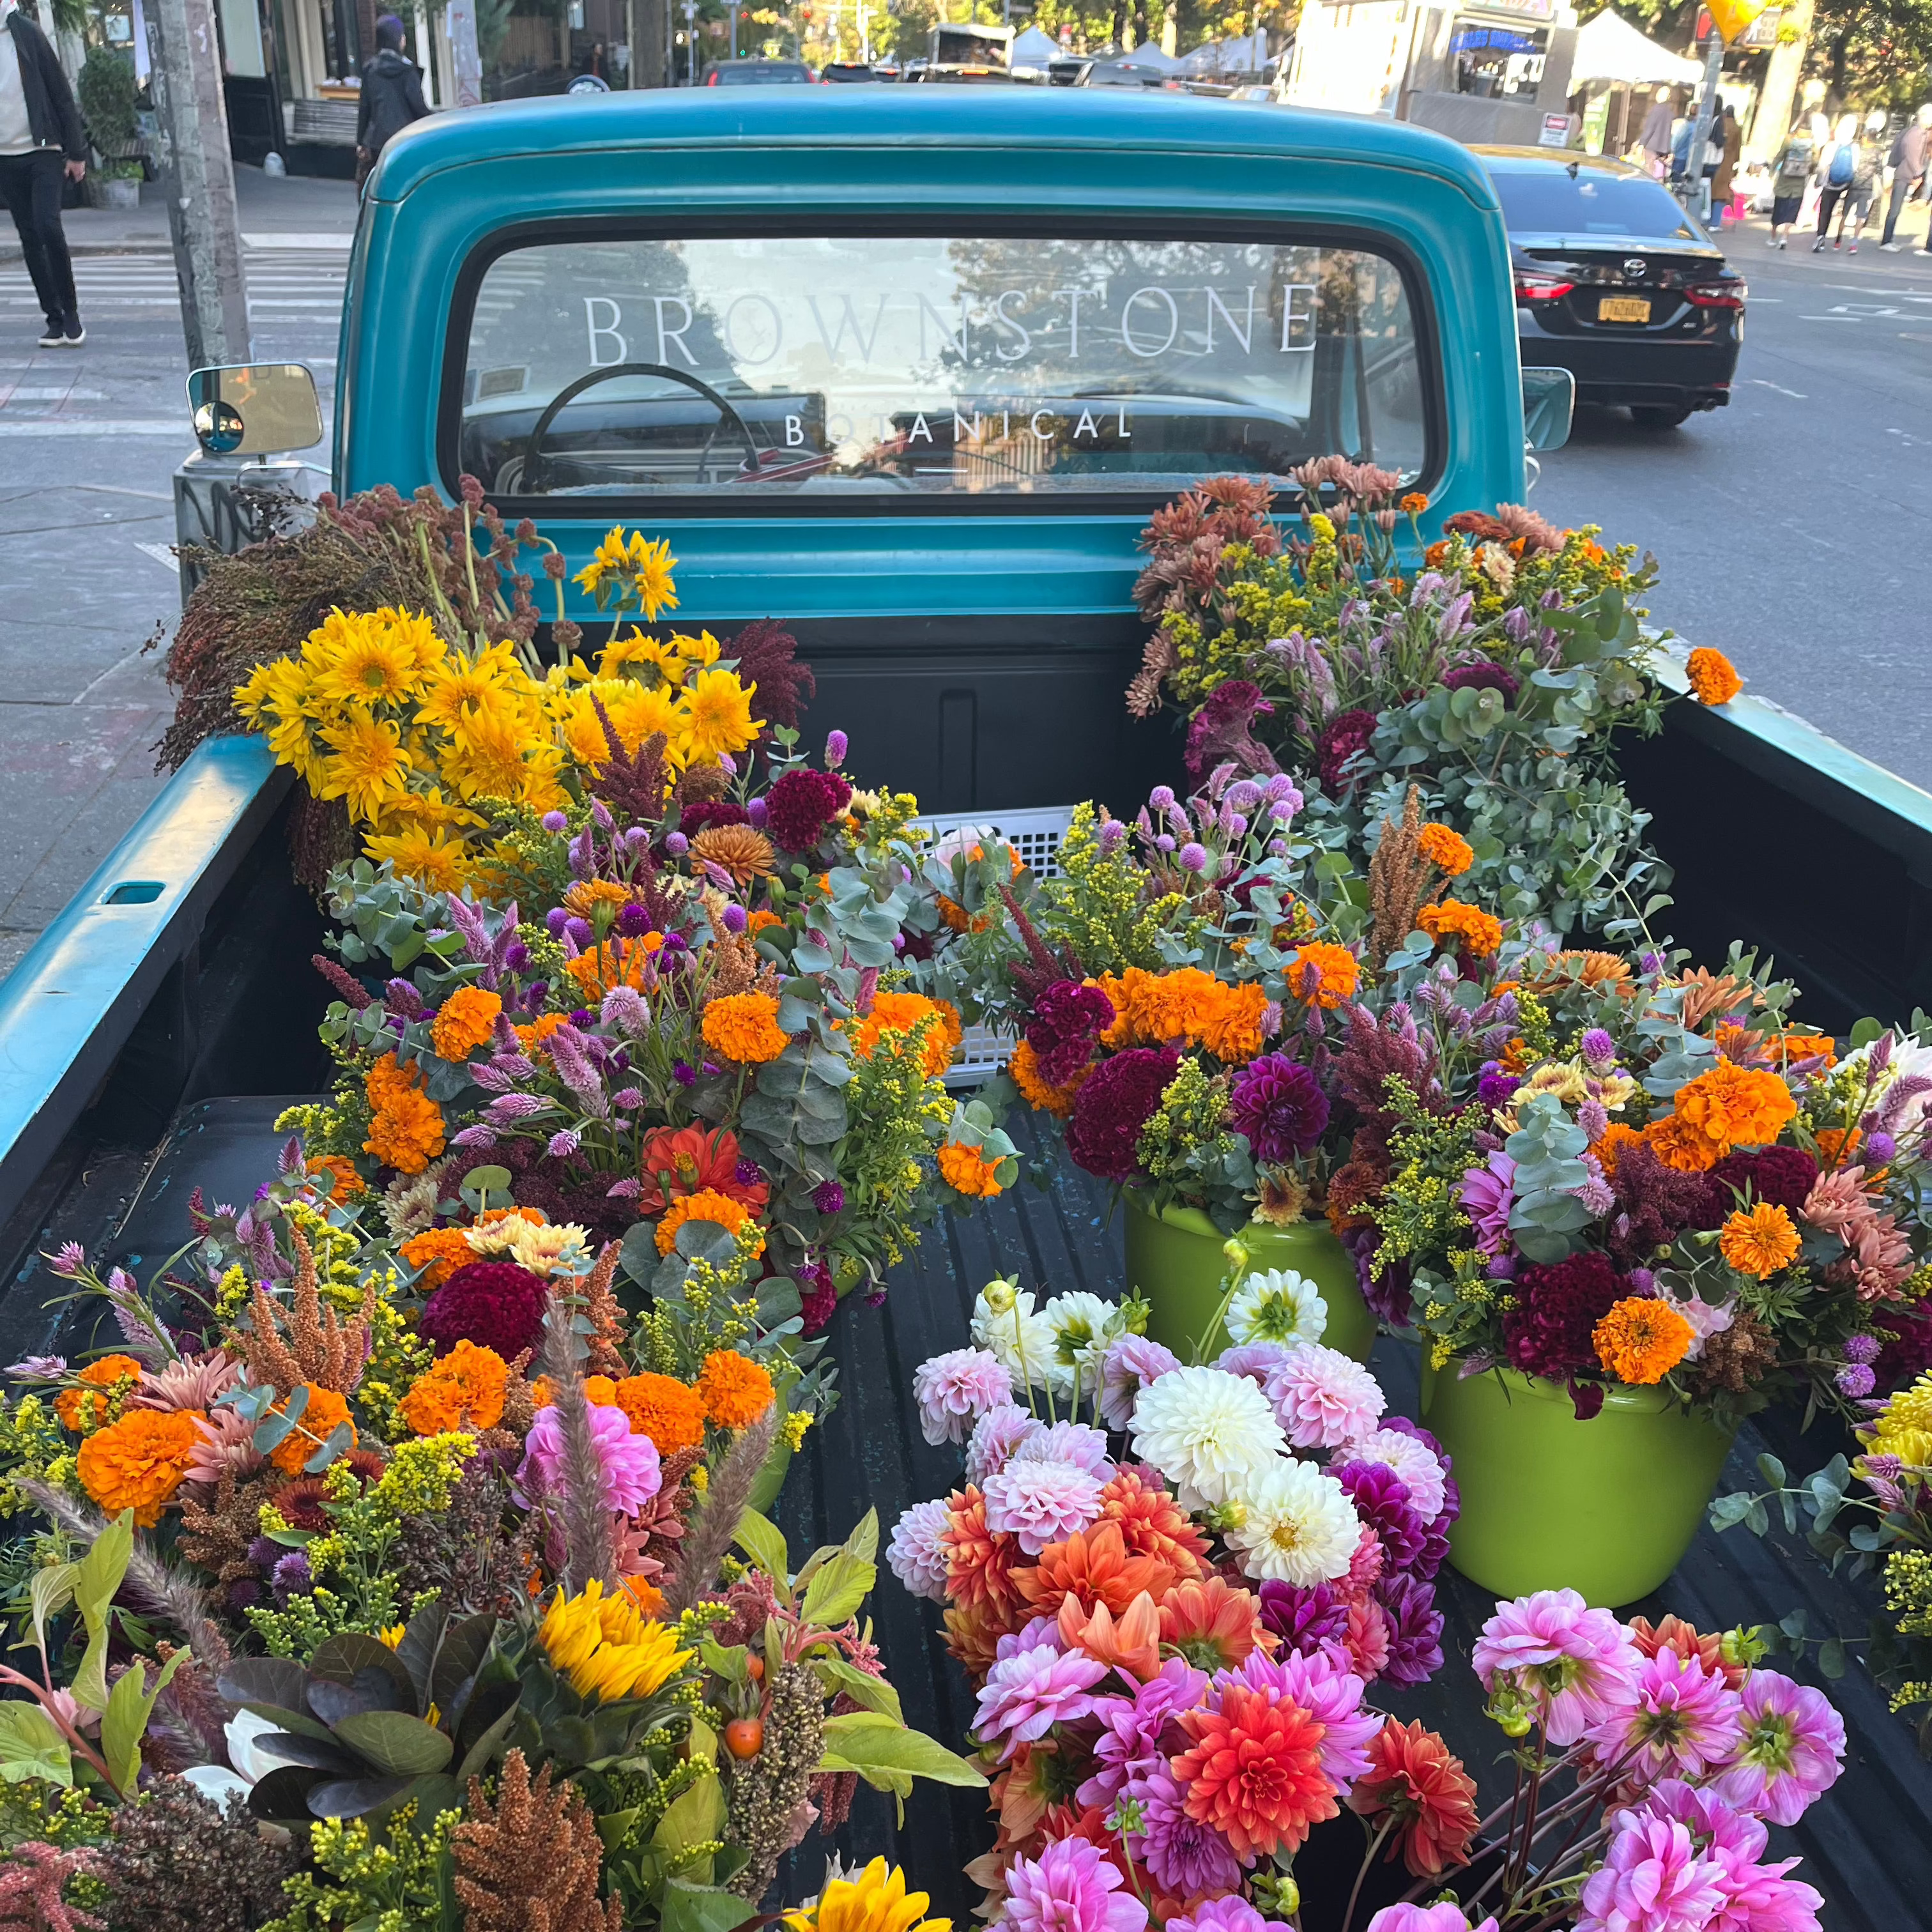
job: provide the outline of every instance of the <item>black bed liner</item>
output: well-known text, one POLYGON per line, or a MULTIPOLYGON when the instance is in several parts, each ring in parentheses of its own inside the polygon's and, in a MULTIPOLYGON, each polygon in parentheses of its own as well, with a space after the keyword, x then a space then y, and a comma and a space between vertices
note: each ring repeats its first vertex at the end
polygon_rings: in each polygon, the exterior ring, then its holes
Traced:
MULTIPOLYGON (((923 1442, 910 1392, 914 1370, 930 1354, 963 1345, 973 1297, 996 1274, 1055 1293, 1076 1288, 1117 1298, 1124 1291, 1123 1240, 1102 1184, 1061 1163, 1044 1190, 1023 1183, 971 1216, 947 1216, 896 1272, 882 1308, 848 1301, 830 1334, 843 1399, 797 1456, 777 1511, 796 1559, 816 1544, 841 1540, 868 1507, 878 1510, 884 1536, 908 1504, 944 1493, 957 1480, 957 1452, 923 1442)), ((1910 1726, 1857 1669, 1826 1690, 1844 1717, 1850 1743, 1845 1775, 1796 1829, 1772 1831, 1772 1856, 1804 1855, 1803 1875, 1826 1895, 1827 1932, 1906 1932, 1932 1926, 1932 1766, 1918 1756, 1910 1726)), ((274 1116, 296 1096, 202 1100, 184 1109, 156 1154, 107 1148, 80 1168, 40 1224, 40 1250, 70 1238, 145 1276, 187 1240, 189 1192, 239 1205, 274 1171, 274 1116)), ((1828 1577, 1802 1545, 1705 1530, 1663 1592, 1635 1609, 1654 1617, 1672 1610, 1704 1630, 1777 1620, 1802 1605, 1816 1631, 1862 1632, 1873 1592, 1828 1577)), ((955 1922, 968 1920, 979 1897, 962 1868, 991 1844, 991 1824, 981 1796, 919 1785, 898 1828, 890 1802, 862 1788, 850 1823, 831 1840, 809 1837, 780 1876, 788 1900, 817 1890, 829 1851, 848 1861, 887 1852, 955 1922)), ((1504 1740, 1481 1714, 1482 1696, 1466 1660, 1492 1600, 1445 1568, 1438 1592, 1447 1618, 1444 1668, 1432 1684, 1376 1701, 1441 1730, 1495 1802, 1507 1792, 1496 1760, 1504 1740)), ((913 1599, 884 1571, 872 1606, 878 1640, 909 1724, 957 1747, 973 1713, 971 1693, 941 1642, 937 1608, 913 1599)), ((105 1345, 43 1304, 64 1287, 29 1252, 14 1260, 12 1292, 0 1301, 0 1346, 10 1360, 62 1340, 72 1349, 105 1345)), ((1832 1442, 1810 1443, 1775 1426, 1742 1431, 1724 1486, 1756 1486, 1754 1458, 1772 1441, 1796 1475, 1829 1459, 1832 1442)), ((1414 1347, 1384 1338, 1372 1362, 1396 1411, 1415 1413, 1418 1362, 1414 1347)), ((1024 1119, 1012 1124, 1024 1156, 1035 1152, 1024 1119)))

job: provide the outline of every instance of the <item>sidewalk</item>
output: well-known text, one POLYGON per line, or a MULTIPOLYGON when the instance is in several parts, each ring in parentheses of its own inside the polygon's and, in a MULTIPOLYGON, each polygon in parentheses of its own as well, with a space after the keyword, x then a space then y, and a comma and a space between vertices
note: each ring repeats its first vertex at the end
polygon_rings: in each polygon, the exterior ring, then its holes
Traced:
MULTIPOLYGON (((350 182, 295 176, 269 178, 257 167, 237 164, 235 172, 244 248, 348 248, 352 238, 358 206, 356 189, 350 182)), ((62 224, 71 252, 76 257, 128 254, 168 254, 170 250, 167 210, 159 183, 148 182, 142 185, 141 206, 136 210, 118 211, 81 208, 65 211, 62 224)), ((10 223, 0 222, 0 264, 21 260, 17 234, 10 223)))

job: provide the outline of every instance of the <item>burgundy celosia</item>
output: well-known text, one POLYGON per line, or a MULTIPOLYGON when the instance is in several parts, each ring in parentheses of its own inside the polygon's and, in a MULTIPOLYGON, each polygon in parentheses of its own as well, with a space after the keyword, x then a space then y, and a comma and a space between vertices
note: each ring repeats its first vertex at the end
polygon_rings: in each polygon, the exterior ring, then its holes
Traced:
POLYGON ((1498 664, 1481 663, 1454 667, 1442 674, 1442 686, 1452 691, 1467 688, 1498 691, 1507 700, 1514 699, 1520 688, 1516 678, 1498 664))
POLYGON ((1034 1054, 1039 1077, 1049 1086, 1060 1088, 1070 1084, 1094 1058, 1101 1032, 1112 1024, 1115 1016, 1112 1001, 1100 988, 1070 979, 1050 983, 1038 996, 1024 1035, 1034 1054))
POLYGON ((1706 1202, 1701 1226, 1718 1228, 1740 1204, 1740 1197, 1747 1195, 1754 1201, 1784 1207, 1796 1220, 1820 1172, 1815 1158, 1802 1148, 1774 1144, 1754 1151, 1738 1150, 1723 1157, 1705 1177, 1706 1202))
POLYGON ((1251 1062, 1236 1079, 1229 1098, 1229 1124, 1248 1139, 1256 1160, 1276 1166, 1313 1151, 1329 1120, 1330 1106, 1312 1071, 1281 1053, 1269 1053, 1251 1062))
POLYGON ((1280 769, 1274 757, 1252 733, 1255 718, 1272 714, 1273 708, 1256 683, 1237 678, 1218 686, 1190 724, 1184 756, 1190 778, 1198 783, 1221 763, 1232 761, 1243 773, 1271 776, 1280 769))
POLYGON ((1334 794, 1349 782, 1343 770, 1352 757, 1366 748, 1373 737, 1377 717, 1373 712, 1358 710, 1340 712, 1324 726, 1316 743, 1316 753, 1319 772, 1324 789, 1334 794))
POLYGON ((1708 1198, 1705 1175, 1683 1173, 1664 1164, 1648 1144, 1627 1144, 1620 1149, 1612 1184, 1616 1207, 1606 1228, 1608 1244, 1615 1257, 1627 1266, 1648 1265, 1658 1249, 1671 1243, 1685 1228, 1702 1226, 1708 1198))
POLYGON ((748 824, 748 815, 745 806, 730 800, 700 800, 682 806, 679 810, 677 829, 688 838, 694 838, 700 831, 715 826, 738 826, 748 824))
POLYGON ((776 844, 786 852, 803 853, 814 847, 836 814, 844 809, 852 796, 850 785, 838 774, 802 766, 784 772, 766 794, 767 829, 776 844))
POLYGON ((1142 1128, 1160 1102, 1161 1094, 1174 1077, 1179 1058, 1172 1048, 1132 1048, 1114 1055, 1099 1066, 1082 1086, 1066 1132, 1068 1151, 1078 1166, 1101 1179, 1124 1183, 1137 1172, 1136 1144, 1142 1128))
POLYGON ((418 1324, 420 1332, 434 1343, 439 1357, 448 1353, 460 1340, 491 1350, 506 1362, 539 1346, 548 1293, 547 1284, 533 1273, 510 1262, 478 1261, 457 1269, 429 1298, 418 1324))
POLYGON ((1604 1254, 1592 1250, 1571 1256, 1557 1264, 1526 1265, 1516 1279, 1516 1305, 1504 1318, 1504 1351, 1511 1365, 1524 1372, 1558 1382, 1570 1382, 1579 1418, 1595 1414, 1602 1405, 1601 1385, 1583 1388, 1573 1384, 1577 1372, 1600 1367, 1593 1340, 1594 1328, 1614 1304, 1630 1292, 1629 1285, 1604 1254))

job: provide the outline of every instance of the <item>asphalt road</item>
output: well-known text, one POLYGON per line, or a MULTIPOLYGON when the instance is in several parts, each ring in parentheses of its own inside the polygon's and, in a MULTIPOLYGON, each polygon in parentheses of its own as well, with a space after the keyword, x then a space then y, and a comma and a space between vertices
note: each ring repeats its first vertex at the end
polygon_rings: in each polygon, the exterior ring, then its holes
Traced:
MULTIPOLYGON (((1725 650, 1755 691, 1795 710, 1869 757, 1932 790, 1932 634, 1923 579, 1932 553, 1932 261, 1921 254, 1772 253, 1757 224, 1730 244, 1752 278, 1747 338, 1732 406, 1665 433, 1637 430, 1622 412, 1586 412, 1568 448, 1546 458, 1531 501, 1555 521, 1600 524, 1608 536, 1654 550, 1664 567, 1652 614, 1690 639, 1725 650)), ((154 254, 91 256, 78 265, 88 342, 80 352, 37 350, 39 314, 19 262, 0 261, 0 974, 84 880, 158 788, 150 750, 168 709, 156 658, 140 646, 178 608, 169 478, 186 449, 183 345, 170 260, 154 254)), ((350 201, 341 212, 340 247, 315 247, 326 235, 290 233, 247 254, 256 355, 308 362, 331 384, 350 201)))

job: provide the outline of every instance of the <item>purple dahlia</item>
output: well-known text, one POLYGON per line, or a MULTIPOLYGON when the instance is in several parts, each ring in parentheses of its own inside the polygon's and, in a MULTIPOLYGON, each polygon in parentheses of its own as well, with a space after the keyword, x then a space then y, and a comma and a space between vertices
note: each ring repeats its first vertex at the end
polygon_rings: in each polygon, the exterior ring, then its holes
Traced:
POLYGON ((1312 1071, 1281 1053, 1269 1053, 1250 1063, 1236 1080, 1230 1098, 1229 1125, 1248 1139, 1255 1160, 1266 1165, 1280 1165, 1313 1150, 1329 1120, 1330 1106, 1312 1071))

